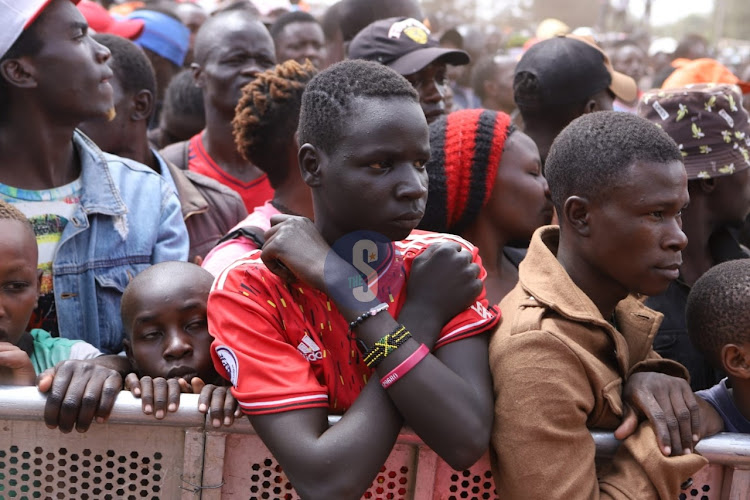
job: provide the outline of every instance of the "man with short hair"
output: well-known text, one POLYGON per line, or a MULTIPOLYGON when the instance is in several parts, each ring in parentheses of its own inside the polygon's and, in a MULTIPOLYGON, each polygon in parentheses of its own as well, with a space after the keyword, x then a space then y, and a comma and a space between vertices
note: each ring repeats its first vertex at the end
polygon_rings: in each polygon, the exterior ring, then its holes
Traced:
POLYGON ((107 354, 122 350, 122 327, 118 314, 122 292, 130 279, 151 264, 167 260, 186 260, 188 253, 188 238, 178 201, 169 185, 158 174, 135 162, 103 153, 93 142, 75 129, 79 123, 88 119, 114 116, 112 72, 108 65, 111 52, 88 36, 88 24, 71 0, 13 2, 1 0, 0 9, 0 91, 0 198, 15 205, 32 221, 40 246, 41 295, 30 326, 43 328, 58 336, 85 340, 107 354))
POLYGON ((243 202, 236 192, 214 180, 197 173, 180 169, 168 162, 150 146, 147 135, 148 122, 154 110, 156 89, 155 77, 150 62, 141 49, 126 39, 112 35, 98 34, 92 37, 111 51, 110 66, 113 70, 112 84, 115 89, 115 108, 117 115, 113 120, 93 119, 81 123, 80 128, 105 151, 137 161, 160 173, 172 186, 179 198, 190 241, 189 260, 195 262, 197 258, 203 258, 230 229, 247 215, 243 202))
POLYGON ((293 11, 281 15, 270 28, 270 33, 274 41, 276 52, 276 57, 279 64, 289 60, 294 60, 301 64, 307 59, 317 68, 321 68, 325 62, 326 56, 325 36, 321 24, 311 15, 303 11, 293 11))
POLYGON ((447 82, 446 78, 447 64, 456 65, 464 65, 470 63, 470 57, 464 50, 441 48, 437 39, 432 36, 430 30, 421 22, 413 18, 389 18, 373 22, 358 33, 349 46, 349 58, 371 60, 386 65, 406 78, 418 92, 422 109, 428 122, 431 123, 447 112, 445 99, 447 82))
POLYGON ((513 115, 518 113, 513 97, 513 85, 514 73, 517 62, 516 58, 509 55, 498 55, 482 59, 474 66, 472 74, 472 88, 481 101, 482 108, 501 111, 513 115))
POLYGON ((637 85, 633 79, 613 69, 606 54, 589 38, 572 35, 554 37, 537 43, 526 52, 516 66, 513 85, 514 99, 525 124, 525 131, 537 143, 543 164, 556 135, 570 122, 583 114, 612 109, 614 97, 618 97, 622 102, 631 102, 637 97, 637 85))
POLYGON ((693 452, 696 440, 724 428, 718 414, 694 396, 686 381, 686 369, 674 361, 661 359, 651 347, 662 316, 645 306, 639 296, 662 293, 678 275, 677 267, 688 240, 681 229, 680 213, 689 200, 686 175, 678 147, 660 128, 632 114, 609 111, 584 115, 573 121, 554 139, 546 167, 551 194, 561 225, 538 228, 519 270, 519 283, 500 303, 504 318, 490 342, 489 355, 495 390, 495 413, 492 443, 495 454, 493 470, 499 498, 513 500, 585 498, 636 499, 677 498, 685 481, 708 462, 693 452), (607 468, 596 470, 595 445, 589 429, 615 430, 615 437, 623 441, 607 468), (637 424, 642 411, 651 422, 637 424))
POLYGON ((197 86, 203 91, 206 125, 202 131, 189 140, 170 145, 161 151, 164 157, 179 167, 208 176, 236 191, 242 198, 249 213, 257 206, 262 205, 273 197, 273 191, 265 174, 242 157, 235 146, 232 125, 236 107, 243 87, 259 73, 276 65, 276 59, 273 41, 265 26, 247 10, 228 10, 214 15, 203 24, 196 37, 194 51, 193 75, 197 86))

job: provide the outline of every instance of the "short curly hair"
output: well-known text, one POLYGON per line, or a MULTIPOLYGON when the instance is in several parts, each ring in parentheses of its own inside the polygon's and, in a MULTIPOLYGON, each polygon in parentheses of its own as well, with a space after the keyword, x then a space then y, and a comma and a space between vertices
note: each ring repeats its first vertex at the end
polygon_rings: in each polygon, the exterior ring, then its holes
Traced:
POLYGON ((719 264, 711 268, 698 279, 692 288, 688 297, 686 311, 687 327, 690 338, 695 347, 700 351, 718 368, 722 368, 721 351, 724 346, 730 343, 739 344, 750 343, 750 259, 738 259, 719 264))
POLYGON ((410 100, 419 105, 419 98, 417 92, 405 78, 386 66, 376 62, 361 60, 345 60, 329 67, 311 80, 303 94, 298 133, 300 145, 309 143, 330 153, 340 136, 347 117, 351 110, 352 102, 359 98, 400 98, 410 100))
POLYGON ((308 61, 301 65, 292 59, 260 74, 249 84, 244 87, 233 118, 234 137, 238 150, 246 160, 257 166, 267 174, 272 187, 276 188, 287 176, 289 172, 283 160, 288 157, 288 149, 292 146, 299 119, 302 96, 306 86, 317 73, 315 67, 308 61))
POLYGON ((545 176, 548 181, 552 200, 559 215, 569 196, 580 196, 595 200, 601 199, 628 171, 628 167, 639 161, 666 163, 673 161, 682 161, 682 156, 675 142, 660 128, 649 121, 629 113, 607 111, 584 114, 571 122, 554 140, 545 163, 545 176))

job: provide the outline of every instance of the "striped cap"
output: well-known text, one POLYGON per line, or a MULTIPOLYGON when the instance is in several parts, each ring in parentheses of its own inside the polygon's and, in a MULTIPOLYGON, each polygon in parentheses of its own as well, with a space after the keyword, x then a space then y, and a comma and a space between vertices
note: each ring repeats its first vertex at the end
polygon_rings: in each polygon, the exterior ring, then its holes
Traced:
POLYGON ((431 158, 427 165, 429 180, 429 192, 425 214, 419 226, 421 229, 458 234, 467 229, 476 219, 481 209, 488 201, 494 186, 506 139, 513 129, 510 116, 505 113, 482 109, 458 111, 442 117, 430 125, 431 158))
MULTIPOLYGON (((0 26, 4 26, 0 32, 0 58, 4 57, 7 52, 21 35, 38 17, 45 8, 50 4, 52 0, 0 0, 0 26)), ((71 0, 72 3, 77 4, 79 0, 71 0)))

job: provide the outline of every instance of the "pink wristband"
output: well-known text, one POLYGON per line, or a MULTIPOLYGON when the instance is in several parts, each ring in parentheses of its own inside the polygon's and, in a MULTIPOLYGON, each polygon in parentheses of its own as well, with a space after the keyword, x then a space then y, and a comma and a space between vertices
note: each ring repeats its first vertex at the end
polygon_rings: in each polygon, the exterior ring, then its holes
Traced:
POLYGON ((429 348, 425 344, 421 344, 419 348, 381 379, 381 385, 385 390, 410 371, 415 366, 425 358, 430 352, 429 348))

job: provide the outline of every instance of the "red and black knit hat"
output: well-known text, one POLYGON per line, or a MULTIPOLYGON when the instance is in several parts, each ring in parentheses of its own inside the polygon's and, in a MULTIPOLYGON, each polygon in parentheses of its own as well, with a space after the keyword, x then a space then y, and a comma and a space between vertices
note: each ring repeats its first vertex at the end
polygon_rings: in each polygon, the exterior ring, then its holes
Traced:
POLYGON ((430 124, 431 159, 427 164, 429 179, 429 192, 425 214, 420 224, 420 229, 458 234, 467 229, 475 220, 481 209, 488 201, 494 186, 506 139, 514 129, 509 114, 484 109, 458 110, 430 124))

